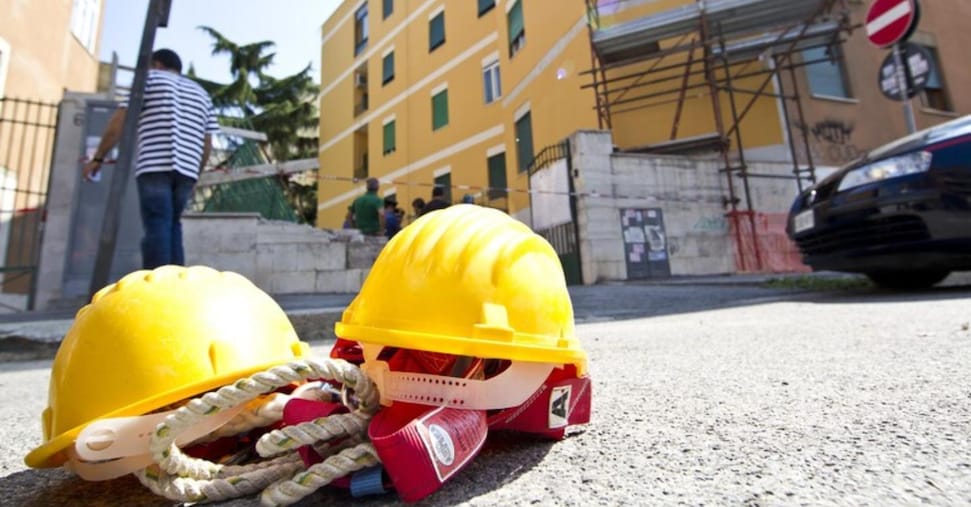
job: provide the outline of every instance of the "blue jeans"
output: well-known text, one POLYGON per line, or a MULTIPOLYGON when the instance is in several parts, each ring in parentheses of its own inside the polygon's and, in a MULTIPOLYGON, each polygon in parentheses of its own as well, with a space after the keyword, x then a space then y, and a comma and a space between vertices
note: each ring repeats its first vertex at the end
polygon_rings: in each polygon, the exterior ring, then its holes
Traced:
POLYGON ((144 236, 141 244, 143 268, 150 269, 165 265, 185 265, 182 238, 181 215, 186 205, 196 181, 175 171, 143 173, 136 178, 144 236))

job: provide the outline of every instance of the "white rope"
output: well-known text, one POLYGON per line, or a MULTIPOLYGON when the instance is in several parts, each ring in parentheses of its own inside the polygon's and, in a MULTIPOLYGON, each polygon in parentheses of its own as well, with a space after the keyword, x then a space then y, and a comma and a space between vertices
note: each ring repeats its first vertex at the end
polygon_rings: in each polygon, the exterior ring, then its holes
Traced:
POLYGON ((327 401, 335 403, 342 401, 330 390, 333 388, 322 382, 309 382, 300 386, 289 395, 281 393, 272 393, 266 396, 261 396, 248 403, 244 410, 227 423, 219 428, 205 439, 209 441, 228 436, 234 436, 254 429, 268 426, 282 419, 284 408, 289 401, 296 398, 314 401, 327 401))
MULTIPOLYGON (((293 449, 336 437, 359 437, 366 434, 367 423, 378 408, 378 395, 373 383, 359 368, 343 360, 329 358, 322 361, 308 359, 273 368, 253 375, 192 400, 165 419, 151 436, 149 448, 157 464, 136 473, 141 482, 157 494, 176 501, 191 502, 217 501, 252 494, 302 469, 303 463, 293 449), (278 388, 308 379, 333 380, 343 385, 346 405, 350 390, 357 401, 350 414, 342 414, 291 427, 289 432, 280 430, 264 435, 261 448, 270 455, 288 452, 275 459, 242 466, 228 466, 186 456, 174 443, 179 434, 205 417, 251 401, 278 388)), ((315 490, 336 478, 376 463, 376 454, 353 450, 367 444, 361 444, 351 449, 335 446, 328 450, 341 452, 326 458, 324 472, 312 474, 313 479, 295 480, 315 490)), ((279 416, 273 422, 283 416, 279 398, 270 398, 268 408, 259 417, 279 416)), ((326 453, 327 448, 318 447, 326 453)))
POLYGON ((370 417, 357 413, 337 414, 296 425, 288 426, 270 432, 262 436, 258 441, 256 447, 257 453, 263 457, 268 457, 291 451, 300 447, 341 437, 359 434, 366 434, 368 424, 370 417))
POLYGON ((264 506, 273 507, 293 504, 336 479, 344 476, 351 472, 372 466, 380 462, 377 453, 372 444, 368 443, 363 443, 334 455, 298 474, 291 479, 279 482, 265 489, 261 496, 261 502, 264 506))

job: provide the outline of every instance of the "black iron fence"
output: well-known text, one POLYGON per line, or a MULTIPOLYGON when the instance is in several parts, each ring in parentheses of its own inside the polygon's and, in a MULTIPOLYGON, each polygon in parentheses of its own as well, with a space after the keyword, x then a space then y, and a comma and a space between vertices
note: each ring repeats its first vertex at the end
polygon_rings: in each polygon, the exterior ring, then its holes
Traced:
POLYGON ((31 100, 0 97, 0 272, 2 293, 28 295, 27 307, 32 309, 33 286, 36 280, 41 233, 45 215, 48 186, 58 113, 58 104, 31 100))
POLYGON ((527 167, 527 172, 531 175, 557 161, 568 157, 569 153, 569 145, 567 140, 547 146, 537 154, 534 157, 527 167))

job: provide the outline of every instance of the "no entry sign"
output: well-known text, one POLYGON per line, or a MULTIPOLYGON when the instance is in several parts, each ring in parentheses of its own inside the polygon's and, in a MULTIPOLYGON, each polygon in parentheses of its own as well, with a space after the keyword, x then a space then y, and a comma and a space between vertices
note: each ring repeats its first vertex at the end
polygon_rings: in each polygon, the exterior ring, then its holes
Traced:
POLYGON ((875 0, 870 7, 865 20, 865 31, 870 42, 881 48, 885 48, 908 38, 912 32, 917 20, 919 7, 916 0, 875 0))

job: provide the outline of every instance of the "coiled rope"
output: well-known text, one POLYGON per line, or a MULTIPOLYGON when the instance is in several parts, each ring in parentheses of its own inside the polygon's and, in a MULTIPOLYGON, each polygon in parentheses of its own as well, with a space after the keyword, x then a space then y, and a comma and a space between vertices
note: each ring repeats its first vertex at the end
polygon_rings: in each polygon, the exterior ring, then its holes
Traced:
MULTIPOLYGON (((265 505, 288 505, 296 502, 337 478, 378 463, 378 457, 372 445, 364 442, 369 420, 378 409, 378 393, 372 381, 357 367, 343 360, 330 358, 322 360, 307 359, 272 368, 191 400, 166 418, 151 436, 149 449, 156 464, 135 473, 139 480, 154 493, 176 501, 197 503, 218 501, 254 494, 263 490, 262 500, 265 505), (343 385, 342 402, 352 411, 268 432, 259 439, 255 449, 261 457, 278 457, 247 465, 223 465, 185 455, 174 443, 179 434, 206 417, 254 400, 281 387, 310 379, 333 380, 343 385), (306 469, 295 449, 310 444, 323 455, 329 454, 324 461, 306 469), (347 440, 333 445, 321 445, 335 439, 347 440)), ((267 425, 282 418, 281 397, 269 397, 266 410, 250 406, 249 415, 233 426, 234 430, 257 424, 267 425)))

